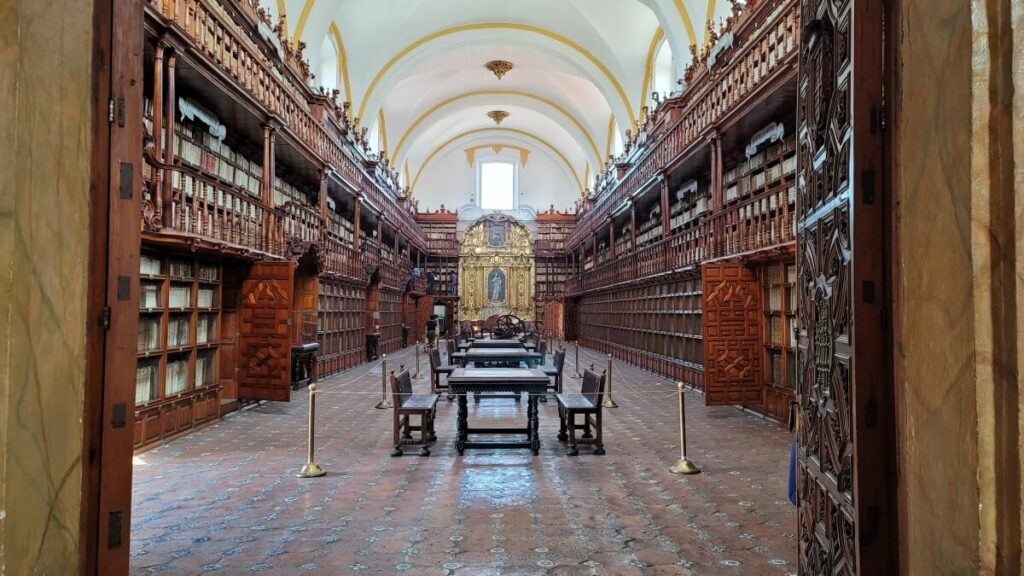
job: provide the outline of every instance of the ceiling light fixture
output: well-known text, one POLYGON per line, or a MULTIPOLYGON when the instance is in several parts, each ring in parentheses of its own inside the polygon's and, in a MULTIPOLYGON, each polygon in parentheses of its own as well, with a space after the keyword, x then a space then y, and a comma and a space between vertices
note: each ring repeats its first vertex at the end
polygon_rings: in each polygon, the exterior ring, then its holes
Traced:
POLYGON ((503 60, 496 60, 485 63, 485 67, 495 75, 499 81, 503 76, 513 69, 513 65, 511 62, 503 60))
POLYGON ((495 122, 495 124, 500 126, 505 119, 509 117, 509 113, 504 111, 498 110, 487 112, 487 116, 495 122))

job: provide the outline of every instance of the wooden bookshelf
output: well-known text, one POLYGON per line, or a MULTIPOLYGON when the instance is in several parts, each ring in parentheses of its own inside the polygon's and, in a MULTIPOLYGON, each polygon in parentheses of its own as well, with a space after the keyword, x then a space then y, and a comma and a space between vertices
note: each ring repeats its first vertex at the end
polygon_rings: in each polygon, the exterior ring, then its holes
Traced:
POLYGON ((585 296, 579 300, 580 341, 591 347, 647 369, 659 372, 698 386, 703 386, 702 291, 700 277, 691 276, 653 285, 636 286, 585 296))
POLYGON ((796 268, 794 260, 781 261, 760 265, 758 274, 763 290, 762 300, 763 316, 763 338, 765 398, 765 410, 773 416, 784 421, 788 418, 790 401, 795 398, 796 384, 795 337, 792 330, 796 312, 796 268))
POLYGON ((223 268, 220 262, 144 251, 140 263, 140 289, 139 332, 137 356, 135 449, 144 449, 219 417, 221 392, 217 356, 220 343, 223 268))
POLYGON ((379 321, 380 329, 380 353, 391 353, 399 349, 401 345, 401 328, 403 321, 403 293, 385 288, 380 289, 379 309, 380 317, 379 321))
POLYGON ((365 360, 365 288, 354 284, 320 277, 319 284, 318 340, 321 348, 318 354, 318 376, 323 377, 344 370, 361 363, 365 360))

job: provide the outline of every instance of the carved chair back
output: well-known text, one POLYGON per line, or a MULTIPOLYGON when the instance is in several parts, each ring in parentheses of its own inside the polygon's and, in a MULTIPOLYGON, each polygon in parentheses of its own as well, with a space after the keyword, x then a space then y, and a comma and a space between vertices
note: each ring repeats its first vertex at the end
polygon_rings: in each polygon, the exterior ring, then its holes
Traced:
POLYGON ((581 394, 585 397, 597 408, 601 405, 606 376, 603 372, 600 376, 597 373, 589 369, 586 369, 584 375, 581 391, 581 394))
POLYGON ((397 375, 392 371, 391 376, 391 385, 393 397, 393 403, 396 409, 400 407, 413 393, 411 377, 408 368, 397 375))
POLYGON ((442 365, 441 363, 439 350, 435 348, 431 348, 429 351, 429 358, 431 370, 432 372, 442 365))

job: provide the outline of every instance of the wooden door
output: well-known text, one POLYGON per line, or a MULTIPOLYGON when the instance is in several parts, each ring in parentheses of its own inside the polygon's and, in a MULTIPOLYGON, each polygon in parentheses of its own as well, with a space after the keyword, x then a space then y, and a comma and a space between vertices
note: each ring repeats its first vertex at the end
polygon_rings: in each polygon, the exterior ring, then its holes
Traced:
POLYGON ((309 275, 305 273, 297 273, 294 282, 294 296, 293 343, 298 344, 305 344, 317 342, 317 313, 318 279, 315 275, 309 275))
POLYGON ((760 292, 756 276, 751 269, 739 262, 708 263, 702 267, 704 306, 703 339, 704 343, 705 399, 707 405, 754 404, 762 402, 763 389, 760 292))
POLYGON ((798 90, 799 181, 797 207, 798 281, 798 400, 799 432, 798 477, 799 510, 798 517, 799 567, 801 575, 897 575, 896 482, 891 361, 891 332, 887 318, 887 179, 884 175, 884 103, 881 96, 885 73, 882 0, 801 0, 803 29, 798 90))
POLYGON ((131 513, 136 353, 138 334, 140 234, 142 167, 143 6, 141 2, 114 2, 110 0, 94 0, 94 94, 92 110, 92 209, 89 220, 91 231, 89 309, 92 319, 87 328, 87 388, 85 392, 82 515, 81 526, 65 526, 66 531, 81 529, 81 574, 128 575, 131 513))
POLYGON ((239 347, 238 393, 240 399, 255 400, 289 401, 290 394, 291 328, 291 317, 293 309, 293 279, 295 264, 291 262, 264 262, 254 264, 242 285, 239 328, 239 347))

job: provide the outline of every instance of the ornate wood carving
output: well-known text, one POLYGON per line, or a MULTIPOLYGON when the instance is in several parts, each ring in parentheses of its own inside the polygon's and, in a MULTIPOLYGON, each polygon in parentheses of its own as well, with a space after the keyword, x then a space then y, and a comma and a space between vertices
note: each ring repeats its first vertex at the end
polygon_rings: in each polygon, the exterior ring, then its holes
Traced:
POLYGON ((702 269, 704 304, 704 322, 703 327, 706 404, 713 405, 761 403, 763 386, 760 297, 760 287, 752 270, 737 262, 705 264, 702 269))
POLYGON ((798 161, 797 236, 799 453, 798 457, 799 531, 799 571, 809 575, 898 574, 895 558, 895 509, 891 495, 895 490, 891 438, 884 432, 892 426, 890 354, 891 348, 882 314, 886 295, 883 267, 887 233, 880 191, 882 136, 873 121, 881 104, 882 71, 882 17, 879 0, 854 3, 850 0, 801 0, 801 17, 803 26, 798 93, 798 161))
POLYGON ((291 317, 293 309, 293 277, 295 266, 293 262, 262 262, 254 264, 247 278, 243 281, 239 330, 239 364, 238 377, 239 399, 288 401, 290 393, 291 317))

